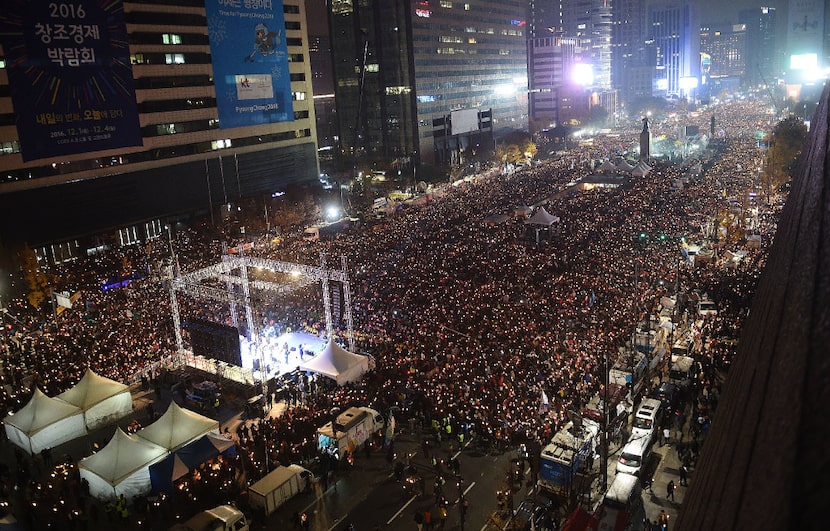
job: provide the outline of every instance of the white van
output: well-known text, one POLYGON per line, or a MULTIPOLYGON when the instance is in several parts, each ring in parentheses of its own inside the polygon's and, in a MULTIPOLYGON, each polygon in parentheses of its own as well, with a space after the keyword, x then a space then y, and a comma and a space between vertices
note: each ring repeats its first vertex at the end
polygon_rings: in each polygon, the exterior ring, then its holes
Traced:
POLYGON ((249 531, 249 525, 244 514, 238 508, 228 505, 222 505, 211 509, 202 511, 187 521, 181 524, 177 524, 170 528, 170 531, 249 531))
POLYGON ((616 473, 623 473, 638 476, 641 469, 646 459, 649 457, 651 449, 651 440, 647 437, 641 437, 637 438, 633 436, 622 450, 616 468, 616 473))
POLYGON ((660 423, 662 412, 662 405, 659 400, 651 398, 646 398, 641 403, 635 414, 633 422, 630 440, 645 438, 650 441, 654 438, 655 431, 660 423))

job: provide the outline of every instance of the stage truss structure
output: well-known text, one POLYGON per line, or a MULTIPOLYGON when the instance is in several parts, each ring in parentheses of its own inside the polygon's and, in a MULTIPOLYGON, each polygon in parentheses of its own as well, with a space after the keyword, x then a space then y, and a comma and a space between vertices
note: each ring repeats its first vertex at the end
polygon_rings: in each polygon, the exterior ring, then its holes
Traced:
POLYGON ((320 281, 321 285, 327 338, 331 342, 334 334, 330 288, 332 282, 340 283, 342 290, 342 305, 349 351, 355 352, 355 347, 350 286, 345 255, 340 257, 341 270, 328 268, 325 253, 320 253, 320 266, 315 266, 241 255, 223 255, 220 263, 175 276, 170 283, 171 308, 176 344, 180 356, 185 353, 177 293, 185 293, 196 298, 228 303, 233 326, 239 327, 238 307, 244 309, 244 318, 251 337, 251 344, 257 346, 260 363, 260 377, 263 393, 267 393, 267 376, 265 372, 265 350, 260 343, 260 329, 255 320, 253 309, 256 301, 251 296, 252 289, 272 293, 285 294, 320 281), (249 279, 249 268, 291 275, 291 282, 278 282, 249 279), (220 285, 205 284, 208 280, 220 285))

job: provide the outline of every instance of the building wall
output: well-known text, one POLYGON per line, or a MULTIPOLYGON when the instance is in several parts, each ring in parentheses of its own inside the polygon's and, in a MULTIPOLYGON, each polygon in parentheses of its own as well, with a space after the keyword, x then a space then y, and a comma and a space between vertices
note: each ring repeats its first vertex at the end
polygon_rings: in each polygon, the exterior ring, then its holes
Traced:
POLYGON ((467 2, 420 2, 416 0, 411 3, 415 11, 412 18, 413 58, 416 73, 417 117, 419 129, 419 149, 422 159, 430 162, 434 161, 434 153, 431 123, 454 110, 479 108, 492 110, 492 127, 496 136, 512 131, 528 131, 528 84, 526 31, 528 10, 527 0, 471 0, 467 2))
MULTIPOLYGON (((237 197, 268 193, 286 184, 316 180, 318 172, 315 123, 304 2, 300 0, 283 0, 294 116, 293 121, 220 130, 219 126, 204 0, 155 0, 147 3, 125 1, 124 6, 143 146, 24 162, 21 156, 5 68, 0 70, 0 219, 0 239, 8 244, 23 240, 35 245, 198 209, 204 210, 237 197)), ((251 47, 239 45, 243 56, 251 47)))
POLYGON ((453 110, 480 108, 491 110, 495 130, 527 130, 527 99, 526 20, 528 3, 524 0, 471 0, 467 1, 373 0, 359 2, 333 1, 331 16, 332 40, 339 44, 333 49, 338 119, 342 151, 364 161, 392 160, 407 157, 426 162, 435 162, 433 121, 442 119, 453 110))
POLYGON ((612 48, 611 41, 613 21, 611 4, 604 0, 572 0, 563 4, 563 26, 564 36, 578 38, 586 49, 584 60, 592 65, 594 74, 594 85, 601 89, 611 89, 611 66, 612 48))
POLYGON ((685 77, 699 77, 699 48, 700 44, 697 11, 690 0, 675 0, 673 1, 656 3, 649 6, 648 22, 649 20, 648 40, 655 51, 657 78, 665 80, 666 88, 659 90, 656 95, 671 96, 682 96, 681 79, 685 77))

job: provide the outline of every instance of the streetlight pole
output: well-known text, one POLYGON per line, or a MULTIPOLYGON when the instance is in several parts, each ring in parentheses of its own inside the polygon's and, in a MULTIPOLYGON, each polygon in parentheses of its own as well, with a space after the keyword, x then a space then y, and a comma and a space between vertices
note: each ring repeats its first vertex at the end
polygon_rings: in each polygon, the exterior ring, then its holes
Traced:
POLYGON ((601 457, 600 461, 602 469, 603 492, 607 491, 608 487, 608 452, 609 448, 608 437, 608 394, 609 380, 608 355, 607 350, 604 355, 604 391, 602 423, 602 434, 601 457))

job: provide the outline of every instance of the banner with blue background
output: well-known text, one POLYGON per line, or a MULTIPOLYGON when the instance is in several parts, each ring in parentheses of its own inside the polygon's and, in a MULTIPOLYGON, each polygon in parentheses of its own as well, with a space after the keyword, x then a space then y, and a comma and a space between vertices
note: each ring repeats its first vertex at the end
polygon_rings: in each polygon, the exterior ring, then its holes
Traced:
POLYGON ((235 127, 293 121, 293 112, 282 0, 206 0, 206 11, 220 128, 225 129, 235 127))
POLYGON ((142 143, 122 0, 76 0, 69 2, 37 0, 5 0, 0 15, 0 40, 3 44, 11 94, 23 161, 131 146, 141 146, 142 143))

